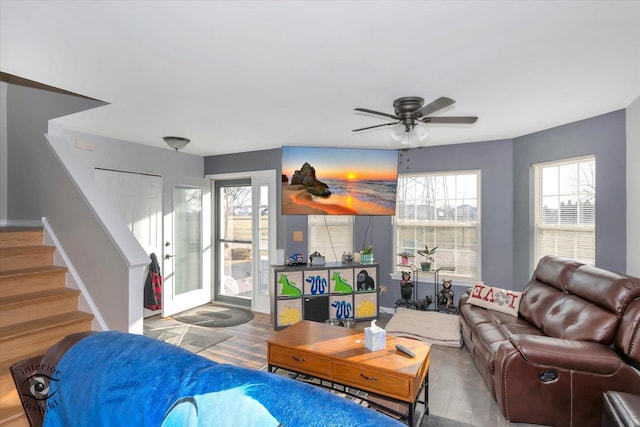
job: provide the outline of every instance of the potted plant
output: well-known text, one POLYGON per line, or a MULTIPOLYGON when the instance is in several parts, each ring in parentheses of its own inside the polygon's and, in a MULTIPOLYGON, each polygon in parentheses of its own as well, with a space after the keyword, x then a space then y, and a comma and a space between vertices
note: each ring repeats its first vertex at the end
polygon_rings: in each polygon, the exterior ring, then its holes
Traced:
POLYGON ((431 271, 431 267, 434 260, 433 255, 436 251, 438 247, 435 247, 430 250, 425 243, 425 248, 426 249, 417 251, 419 255, 421 255, 425 257, 425 261, 421 263, 421 270, 424 271, 431 271))
POLYGON ((373 247, 374 246, 370 245, 362 248, 361 255, 361 262, 364 264, 369 264, 373 263, 373 247))
POLYGON ((405 266, 409 265, 409 261, 411 257, 412 259, 414 256, 413 254, 407 251, 403 251, 403 252, 396 254, 401 257, 401 261, 403 266, 405 266))

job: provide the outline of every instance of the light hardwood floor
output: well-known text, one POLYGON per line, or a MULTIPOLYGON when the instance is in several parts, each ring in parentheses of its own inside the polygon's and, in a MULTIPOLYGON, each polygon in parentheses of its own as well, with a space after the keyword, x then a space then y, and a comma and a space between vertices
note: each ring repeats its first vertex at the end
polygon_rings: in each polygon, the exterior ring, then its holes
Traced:
MULTIPOLYGON (((468 423, 477 426, 513 426, 524 427, 530 424, 509 423, 505 420, 475 367, 467 350, 465 349, 432 346, 431 364, 429 374, 430 383, 429 388, 430 412, 435 415, 468 423)), ((219 363, 227 363, 254 369, 260 369, 266 365, 267 340, 274 332, 269 315, 255 313, 254 320, 238 326, 216 329, 232 337, 197 354, 219 363)), ((170 318, 163 319, 157 316, 145 320, 145 327, 168 327, 179 323, 170 318)), ((382 314, 377 324, 384 327, 391 315, 382 314)), ((363 328, 366 323, 357 326, 363 328)))

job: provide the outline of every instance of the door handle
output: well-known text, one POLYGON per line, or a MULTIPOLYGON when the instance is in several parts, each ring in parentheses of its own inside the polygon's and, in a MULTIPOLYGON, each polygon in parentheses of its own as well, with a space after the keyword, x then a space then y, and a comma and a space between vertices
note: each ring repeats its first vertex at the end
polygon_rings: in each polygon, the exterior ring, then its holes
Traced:
POLYGON ((164 259, 169 259, 173 257, 175 257, 175 255, 165 254, 164 259))

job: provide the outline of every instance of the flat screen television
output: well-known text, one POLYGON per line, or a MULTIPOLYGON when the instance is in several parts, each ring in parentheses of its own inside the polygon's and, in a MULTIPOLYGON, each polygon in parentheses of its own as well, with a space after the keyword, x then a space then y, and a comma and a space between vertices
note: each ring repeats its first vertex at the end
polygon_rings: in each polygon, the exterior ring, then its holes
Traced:
POLYGON ((282 150, 282 214, 288 215, 395 215, 398 167, 398 150, 350 148, 329 148, 284 146, 282 150))

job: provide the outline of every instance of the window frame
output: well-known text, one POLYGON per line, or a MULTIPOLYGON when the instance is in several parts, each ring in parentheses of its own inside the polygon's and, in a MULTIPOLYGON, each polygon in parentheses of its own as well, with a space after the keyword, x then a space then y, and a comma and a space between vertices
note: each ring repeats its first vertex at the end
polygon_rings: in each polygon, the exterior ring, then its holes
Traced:
MULTIPOLYGON (((461 274, 456 271, 440 271, 440 278, 450 278, 462 283, 472 283, 481 280, 482 274, 481 233, 482 225, 481 202, 481 183, 482 175, 480 169, 470 169, 466 170, 442 171, 398 174, 398 188, 400 192, 402 187, 400 180, 413 177, 434 177, 444 179, 454 176, 475 175, 476 181, 476 193, 475 198, 469 197, 469 199, 474 199, 476 204, 476 221, 466 221, 462 222, 454 221, 422 220, 416 219, 400 220, 399 215, 402 210, 400 206, 402 195, 398 192, 397 198, 396 213, 393 219, 393 228, 392 279, 399 279, 402 271, 406 271, 407 267, 398 263, 398 253, 407 248, 399 246, 399 230, 403 227, 432 227, 436 229, 473 229, 476 235, 475 252, 476 261, 475 266, 475 275, 461 274)), ((433 279, 432 273, 418 271, 419 281, 431 283, 433 279)), ((418 270, 423 257, 415 253, 416 257, 412 260, 418 270)), ((449 265, 438 265, 438 252, 435 256, 437 268, 449 265)), ((459 200, 457 193, 453 200, 459 200)), ((463 250, 455 247, 453 251, 463 250)), ((435 246, 439 246, 436 239, 435 246)))
POLYGON ((566 253, 560 255, 558 251, 551 253, 540 253, 540 241, 541 231, 552 233, 565 233, 573 235, 574 251, 572 258, 589 265, 594 265, 596 257, 596 228, 597 178, 597 160, 595 154, 591 154, 556 160, 536 163, 532 165, 534 178, 533 231, 533 245, 531 265, 535 266, 544 255, 555 255, 567 257, 566 253), (564 197, 575 197, 579 200, 585 192, 581 190, 580 177, 578 177, 578 190, 572 194, 560 191, 562 184, 558 178, 558 194, 548 195, 542 193, 543 182, 542 172, 543 168, 558 167, 569 165, 577 165, 579 174, 581 163, 589 163, 593 161, 593 200, 592 207, 593 223, 585 223, 579 220, 585 213, 576 201, 576 223, 562 223, 562 215, 558 209, 558 224, 543 224, 541 220, 542 216, 543 198, 557 197, 559 202, 564 197), (579 233, 583 234, 586 232, 592 234, 593 245, 591 249, 594 257, 587 259, 577 254, 576 239, 580 238, 579 233))

